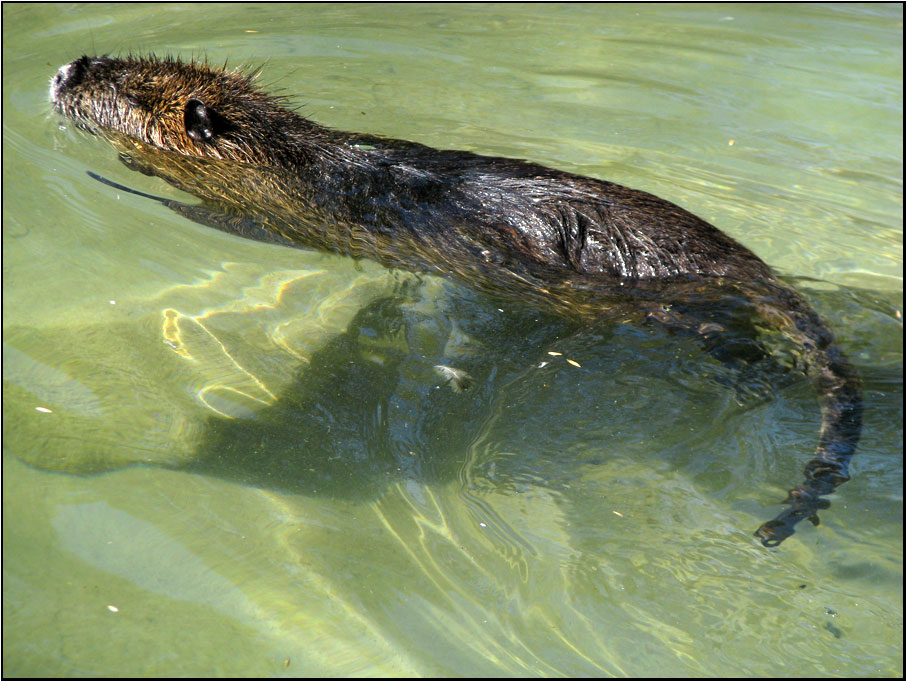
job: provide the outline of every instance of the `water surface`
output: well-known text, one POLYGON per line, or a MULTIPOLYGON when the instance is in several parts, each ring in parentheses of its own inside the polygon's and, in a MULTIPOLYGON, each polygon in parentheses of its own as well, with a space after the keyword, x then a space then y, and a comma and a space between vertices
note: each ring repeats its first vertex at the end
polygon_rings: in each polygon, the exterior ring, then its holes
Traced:
POLYGON ((3 467, 4 673, 13 676, 903 676, 902 7, 881 5, 8 5, 3 6, 3 467), (147 192, 185 199, 158 180, 129 172, 103 143, 62 125, 48 104, 48 81, 59 66, 83 54, 133 51, 264 67, 262 81, 322 124, 410 139, 434 146, 513 156, 647 190, 687 207, 746 244, 803 291, 827 320, 865 378, 866 426, 850 482, 836 493, 818 528, 805 524, 777 550, 765 550, 751 535, 795 482, 815 446, 819 411, 807 382, 781 373, 764 377, 763 393, 741 397, 735 377, 691 341, 627 324, 583 330, 433 279, 388 272, 373 264, 243 241, 185 221, 164 207, 93 182, 86 169, 147 192), (459 394, 433 369, 436 363, 468 370, 476 383, 459 394))

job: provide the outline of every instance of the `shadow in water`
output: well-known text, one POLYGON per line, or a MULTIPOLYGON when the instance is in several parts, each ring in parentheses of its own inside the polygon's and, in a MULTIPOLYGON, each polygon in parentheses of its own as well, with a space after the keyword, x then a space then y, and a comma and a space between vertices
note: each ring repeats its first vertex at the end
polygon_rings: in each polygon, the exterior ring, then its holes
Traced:
POLYGON ((803 376, 770 358, 742 310, 686 312, 713 321, 719 318, 726 332, 719 337, 703 337, 680 328, 669 331, 658 321, 626 318, 630 326, 611 322, 591 329, 530 310, 501 310, 486 299, 459 292, 453 296, 425 301, 403 294, 378 300, 358 312, 348 328, 313 355, 310 364, 297 368, 295 378, 275 403, 250 419, 209 417, 195 458, 180 469, 226 478, 243 484, 284 492, 370 500, 393 481, 414 480, 424 483, 453 480, 466 467, 485 467, 489 462, 470 460, 470 448, 491 429, 506 450, 520 452, 525 461, 496 461, 494 483, 509 488, 528 480, 544 483, 571 477, 582 464, 601 461, 601 444, 595 439, 610 419, 623 423, 624 434, 628 423, 646 421, 646 415, 621 407, 631 403, 655 406, 668 400, 679 414, 691 402, 727 400, 721 386, 730 386, 738 403, 746 407, 766 401, 782 385, 803 376), (471 376, 469 390, 458 390, 437 365, 452 367, 471 376), (628 364, 640 389, 611 386, 628 364), (660 393, 664 381, 688 394, 675 400, 660 393), (582 372, 567 363, 572 354, 585 362, 582 372), (639 393, 635 396, 608 397, 614 390, 639 393), (688 359, 678 363, 678 346, 688 359))
POLYGON ((359 311, 347 329, 312 356, 310 363, 297 369, 294 380, 275 403, 250 419, 208 418, 196 459, 179 469, 218 476, 248 485, 284 492, 366 499, 379 495, 389 482, 409 479, 427 483, 452 480, 463 465, 468 448, 495 413, 495 402, 501 387, 539 363, 546 347, 578 331, 568 322, 529 311, 505 312, 458 297, 445 299, 443 312, 422 310, 420 301, 398 296, 378 300, 359 311))

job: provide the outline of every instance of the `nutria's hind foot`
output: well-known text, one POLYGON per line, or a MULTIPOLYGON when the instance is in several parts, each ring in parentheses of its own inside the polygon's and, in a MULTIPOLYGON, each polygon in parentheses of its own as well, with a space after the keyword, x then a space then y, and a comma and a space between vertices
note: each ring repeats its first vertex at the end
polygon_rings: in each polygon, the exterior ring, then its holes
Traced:
POLYGON ((788 537, 794 534, 796 524, 807 518, 815 527, 821 523, 816 512, 820 509, 826 509, 830 506, 830 502, 819 497, 814 493, 801 486, 790 491, 788 497, 784 502, 792 507, 782 512, 773 520, 763 523, 754 534, 762 543, 766 547, 776 547, 788 537))

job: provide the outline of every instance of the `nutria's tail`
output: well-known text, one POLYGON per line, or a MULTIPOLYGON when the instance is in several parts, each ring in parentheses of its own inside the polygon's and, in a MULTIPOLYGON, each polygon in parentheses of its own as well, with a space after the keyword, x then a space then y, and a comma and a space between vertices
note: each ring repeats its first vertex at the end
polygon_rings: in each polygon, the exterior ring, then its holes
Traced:
POLYGON ((805 481, 790 491, 785 503, 792 506, 774 519, 763 524, 755 533, 766 547, 775 547, 794 532, 794 526, 805 517, 815 525, 819 524, 817 510, 829 507, 829 502, 819 498, 834 491, 837 486, 849 480, 848 467, 861 433, 863 404, 860 377, 846 355, 835 343, 833 336, 817 313, 796 292, 779 286, 771 296, 760 299, 763 304, 772 298, 774 305, 758 305, 761 314, 774 319, 780 311, 787 319, 786 330, 805 350, 806 370, 816 389, 821 405, 822 423, 819 443, 814 457, 805 465, 805 481))

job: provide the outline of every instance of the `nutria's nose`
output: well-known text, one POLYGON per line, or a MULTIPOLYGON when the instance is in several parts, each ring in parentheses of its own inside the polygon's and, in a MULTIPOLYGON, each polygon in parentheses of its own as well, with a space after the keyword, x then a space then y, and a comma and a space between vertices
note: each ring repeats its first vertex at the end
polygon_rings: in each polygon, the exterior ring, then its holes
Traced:
POLYGON ((51 81, 51 100, 57 101, 60 91, 65 87, 70 87, 77 86, 84 78, 90 60, 86 55, 72 62, 61 67, 51 81))
POLYGON ((95 57, 82 56, 78 59, 68 64, 61 67, 51 81, 51 100, 56 101, 61 91, 65 88, 75 88, 80 85, 88 73, 91 67, 105 64, 110 61, 107 56, 95 57))
POLYGON ((56 77, 56 81, 61 85, 76 86, 82 81, 87 71, 90 60, 87 56, 84 56, 60 68, 56 77))
POLYGON ((68 74, 71 69, 72 64, 68 64, 61 67, 51 81, 51 86, 50 90, 51 94, 51 101, 57 101, 59 90, 65 82, 68 74))

